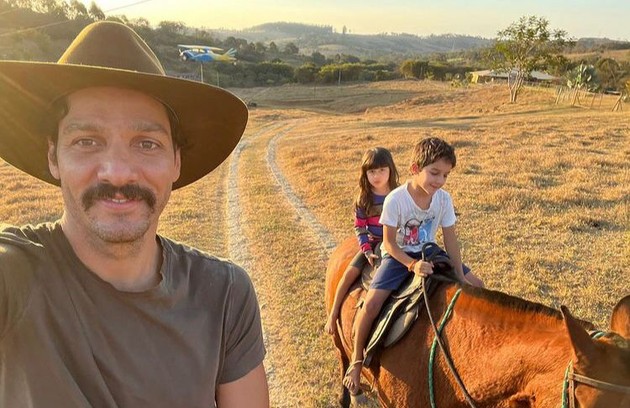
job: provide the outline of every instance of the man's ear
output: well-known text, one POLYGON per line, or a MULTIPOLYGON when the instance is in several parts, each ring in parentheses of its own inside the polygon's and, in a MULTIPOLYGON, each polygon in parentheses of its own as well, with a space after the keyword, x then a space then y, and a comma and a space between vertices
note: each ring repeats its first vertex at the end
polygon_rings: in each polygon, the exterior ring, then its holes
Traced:
POLYGON ((410 167, 410 171, 412 175, 415 175, 419 173, 420 171, 419 167, 417 163, 412 163, 410 167))
POLYGON ((58 180, 60 179, 59 174, 58 164, 57 157, 56 145, 53 141, 49 139, 48 142, 48 154, 47 152, 48 160, 48 164, 49 170, 51 174, 54 178, 58 180))
POLYGON ((181 148, 177 148, 175 152, 175 156, 174 169, 175 171, 173 179, 173 183, 175 183, 179 178, 181 174, 181 148))

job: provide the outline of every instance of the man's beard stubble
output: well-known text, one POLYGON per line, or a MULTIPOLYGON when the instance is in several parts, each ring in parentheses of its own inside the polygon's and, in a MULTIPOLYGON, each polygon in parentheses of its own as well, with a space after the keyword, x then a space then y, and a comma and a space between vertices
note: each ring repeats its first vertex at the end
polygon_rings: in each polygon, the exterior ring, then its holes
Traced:
POLYGON ((90 216, 89 209, 95 204, 97 200, 106 199, 116 199, 118 194, 125 199, 145 202, 151 214, 155 213, 155 207, 157 199, 154 193, 147 189, 134 184, 117 187, 107 183, 101 183, 87 189, 82 195, 81 200, 84 211, 91 221, 93 232, 103 241, 117 244, 134 243, 143 236, 149 228, 151 221, 147 219, 139 225, 125 222, 124 218, 122 215, 119 224, 101 222, 95 217, 90 216))

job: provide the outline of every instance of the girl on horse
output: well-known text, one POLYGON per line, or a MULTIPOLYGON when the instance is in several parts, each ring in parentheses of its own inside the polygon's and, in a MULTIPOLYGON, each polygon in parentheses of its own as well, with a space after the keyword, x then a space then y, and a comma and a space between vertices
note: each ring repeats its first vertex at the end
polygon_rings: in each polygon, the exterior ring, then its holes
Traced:
POLYGON ((456 218, 453 203, 449 194, 442 189, 449 174, 456 164, 456 158, 454 148, 442 139, 432 137, 420 141, 415 147, 410 168, 412 176, 408 182, 395 189, 385 200, 380 221, 383 226, 383 259, 375 274, 363 306, 358 312, 355 322, 355 335, 352 361, 342 382, 353 395, 358 392, 364 349, 367 337, 374 321, 387 297, 402 284, 410 273, 414 273, 426 276, 433 272, 433 264, 422 260, 421 249, 426 242, 435 242, 438 228, 442 229, 445 252, 439 249, 445 255, 450 257, 460 280, 476 286, 483 286, 482 281, 474 275, 470 271, 462 262, 455 229, 456 218))
POLYGON ((360 274, 367 261, 373 266, 378 257, 375 253, 375 248, 382 241, 383 229, 379 221, 384 200, 388 193, 398 186, 399 177, 391 154, 387 149, 379 147, 368 149, 363 156, 359 181, 359 192, 355 200, 355 217, 354 228, 359 242, 360 250, 345 271, 339 283, 336 291, 333 305, 325 326, 325 331, 330 334, 334 334, 341 304, 350 287, 360 274))

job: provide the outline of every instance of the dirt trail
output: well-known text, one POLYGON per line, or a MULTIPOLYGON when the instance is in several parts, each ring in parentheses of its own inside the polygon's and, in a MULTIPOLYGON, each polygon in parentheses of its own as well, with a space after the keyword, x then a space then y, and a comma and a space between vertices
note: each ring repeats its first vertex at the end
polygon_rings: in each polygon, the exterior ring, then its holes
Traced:
POLYGON ((296 212, 304 229, 314 242, 321 246, 323 250, 322 256, 328 257, 336 245, 336 241, 332 235, 316 218, 308 208, 295 193, 287 180, 282 173, 276 161, 276 157, 277 141, 293 129, 298 124, 297 120, 289 123, 288 127, 279 132, 270 140, 267 151, 267 163, 271 173, 283 192, 285 198, 289 202, 296 212))
MULTIPOLYGON (((239 191, 238 184, 238 172, 239 162, 242 151, 246 149, 249 144, 248 140, 241 140, 232 153, 230 158, 227 181, 226 214, 227 236, 227 248, 230 259, 241 266, 250 273, 255 269, 254 260, 249 251, 246 237, 242 233, 243 229, 241 201, 242 197, 239 191)), ((280 406, 279 402, 285 394, 280 385, 275 378, 275 365, 272 357, 273 353, 269 352, 276 346, 270 340, 263 325, 263 334, 265 346, 268 353, 265 359, 265 365, 270 393, 271 405, 275 407, 280 406)), ((262 134, 271 130, 267 127, 260 130, 251 137, 255 138, 262 134)), ((264 293, 258 293, 259 301, 261 304, 265 302, 265 297, 264 293)), ((264 310, 261 310, 263 321, 267 320, 265 314, 264 310)), ((280 127, 282 125, 277 125, 272 127, 272 131, 280 127)))
MULTIPOLYGON (((240 164, 243 152, 252 147, 253 141, 259 138, 273 136, 266 147, 266 156, 267 170, 280 188, 282 195, 276 198, 280 201, 286 200, 295 211, 303 232, 303 237, 321 250, 317 251, 321 263, 325 262, 336 243, 331 233, 324 227, 296 194, 287 179, 282 173, 276 159, 277 145, 279 140, 293 130, 300 122, 299 120, 277 121, 263 127, 253 134, 241 141, 231 155, 226 183, 227 187, 226 208, 225 208, 227 231, 227 248, 230 259, 242 266, 252 275, 252 279, 257 280, 256 271, 260 270, 252 253, 247 238, 243 233, 245 221, 243 215, 244 203, 247 198, 246 192, 239 190, 239 167, 244 168, 240 164)), ((279 364, 273 359, 280 351, 275 349, 282 346, 278 341, 278 337, 269 335, 267 327, 263 327, 265 343, 268 352, 265 361, 270 393, 271 407, 286 407, 291 406, 291 397, 282 380, 276 375, 276 368, 279 364)), ((264 306, 268 301, 268 295, 262 286, 257 286, 257 290, 263 321, 272 324, 279 316, 270 316, 268 309, 264 306)), ((243 178, 241 174, 241 184, 243 178)))

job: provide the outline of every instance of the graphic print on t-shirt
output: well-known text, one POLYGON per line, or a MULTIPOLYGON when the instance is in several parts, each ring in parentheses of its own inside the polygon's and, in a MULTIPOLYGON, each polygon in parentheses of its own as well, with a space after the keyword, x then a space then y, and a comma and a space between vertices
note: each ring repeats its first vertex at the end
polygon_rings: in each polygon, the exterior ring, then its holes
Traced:
POLYGON ((416 218, 413 218, 407 221, 403 227, 403 246, 418 246, 430 240, 432 227, 432 223, 435 218, 434 216, 420 220, 416 218))

